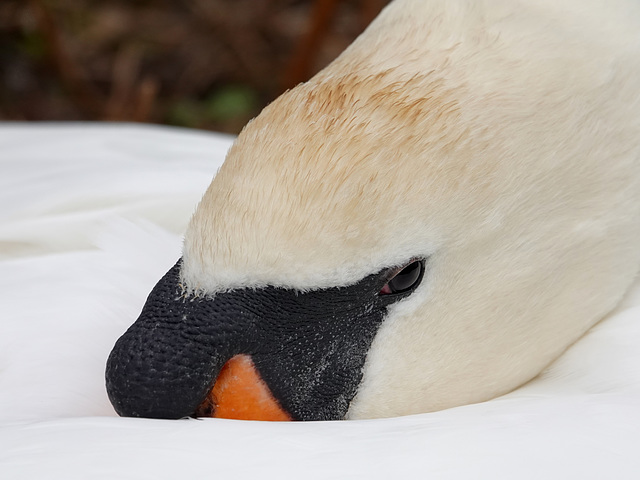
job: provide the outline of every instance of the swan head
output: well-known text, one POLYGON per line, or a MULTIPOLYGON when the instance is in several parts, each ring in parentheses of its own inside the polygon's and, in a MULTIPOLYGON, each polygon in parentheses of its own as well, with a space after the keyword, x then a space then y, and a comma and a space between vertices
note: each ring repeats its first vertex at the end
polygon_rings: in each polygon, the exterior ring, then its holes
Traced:
MULTIPOLYGON (((540 65, 525 63, 506 73, 447 46, 426 61, 410 49, 399 62, 382 42, 371 56, 362 55, 367 42, 359 41, 325 71, 277 99, 242 131, 196 210, 185 235, 183 256, 152 291, 141 315, 115 346, 107 365, 107 388, 117 412, 124 415, 176 418, 195 414, 250 418, 312 420, 381 417, 431 411, 484 400, 503 394, 531 379, 615 305, 637 271, 638 259, 631 240, 638 237, 637 167, 624 160, 631 145, 612 145, 609 126, 603 131, 575 128, 577 109, 552 94, 560 87, 567 96, 576 84, 558 84, 555 70, 532 84, 521 79, 540 65), (602 166, 602 145, 617 166, 602 166)), ((587 73, 592 64, 578 59, 576 65, 587 73)), ((391 10, 386 21, 397 20, 391 10)))

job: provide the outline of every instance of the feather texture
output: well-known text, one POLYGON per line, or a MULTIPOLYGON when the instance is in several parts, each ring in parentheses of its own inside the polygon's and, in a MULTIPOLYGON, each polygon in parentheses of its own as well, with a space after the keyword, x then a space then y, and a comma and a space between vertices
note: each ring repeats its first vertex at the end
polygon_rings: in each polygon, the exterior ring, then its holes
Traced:
POLYGON ((221 476, 237 478, 438 478, 443 479, 636 478, 640 465, 637 449, 640 437, 640 282, 636 284, 613 313, 584 336, 538 378, 514 392, 491 401, 429 414, 368 421, 294 423, 282 424, 212 419, 165 421, 117 418, 106 397, 103 380, 105 359, 116 338, 137 315, 150 288, 173 263, 180 250, 180 232, 231 142, 230 138, 181 130, 123 125, 4 125, 0 126, 1 208, 0 321, 0 475, 3 479, 178 478, 221 476))

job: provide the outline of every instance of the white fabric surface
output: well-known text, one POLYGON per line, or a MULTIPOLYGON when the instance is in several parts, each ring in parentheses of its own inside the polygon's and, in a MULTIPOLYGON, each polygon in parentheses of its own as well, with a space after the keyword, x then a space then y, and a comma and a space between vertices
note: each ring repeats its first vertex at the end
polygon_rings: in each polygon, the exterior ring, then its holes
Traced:
POLYGON ((111 124, 2 124, 0 130, 0 479, 175 478, 305 478, 570 479, 640 479, 640 281, 634 287, 619 308, 572 347, 539 378, 506 396, 487 402, 429 414, 373 421, 289 423, 246 422, 214 419, 169 421, 118 418, 109 404, 104 387, 104 364, 114 342, 136 318, 152 286, 180 255, 181 234, 196 204, 223 159, 232 137, 169 128, 111 124))

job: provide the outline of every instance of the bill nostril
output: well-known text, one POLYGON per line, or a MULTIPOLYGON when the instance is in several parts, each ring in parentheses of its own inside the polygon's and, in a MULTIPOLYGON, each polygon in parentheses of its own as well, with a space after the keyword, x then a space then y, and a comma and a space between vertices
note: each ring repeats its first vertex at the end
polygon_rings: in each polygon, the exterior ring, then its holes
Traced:
POLYGON ((274 397, 266 383, 262 380, 249 355, 236 355, 226 362, 219 374, 213 387, 205 399, 198 407, 194 413, 194 417, 211 417, 233 419, 271 421, 287 421, 292 420, 291 416, 282 408, 274 397))

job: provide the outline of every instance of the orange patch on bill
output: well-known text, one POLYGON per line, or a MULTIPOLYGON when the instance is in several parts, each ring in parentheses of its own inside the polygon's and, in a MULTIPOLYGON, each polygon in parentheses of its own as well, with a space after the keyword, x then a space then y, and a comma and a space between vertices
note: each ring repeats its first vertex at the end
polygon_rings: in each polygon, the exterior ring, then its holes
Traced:
POLYGON ((249 355, 236 355, 225 364, 219 374, 214 386, 203 403, 198 408, 194 415, 198 417, 209 417, 233 419, 271 421, 289 421, 293 419, 284 411, 273 396, 265 382, 261 379, 249 355))

